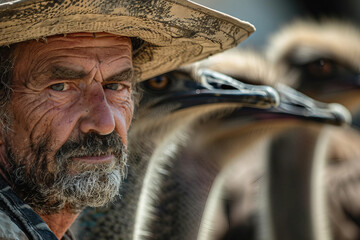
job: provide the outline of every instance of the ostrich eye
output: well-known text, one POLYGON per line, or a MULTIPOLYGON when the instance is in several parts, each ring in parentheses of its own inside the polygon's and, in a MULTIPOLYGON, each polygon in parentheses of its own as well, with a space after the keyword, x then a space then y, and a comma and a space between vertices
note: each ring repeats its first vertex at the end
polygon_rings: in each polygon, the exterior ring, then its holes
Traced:
POLYGON ((319 77, 325 77, 333 74, 335 69, 335 63, 327 59, 319 59, 317 60, 312 62, 307 65, 307 69, 310 74, 319 77))
POLYGON ((152 90, 163 90, 167 89, 170 83, 170 81, 168 77, 164 75, 160 75, 162 76, 158 76, 147 81, 146 82, 146 86, 150 88, 152 90))

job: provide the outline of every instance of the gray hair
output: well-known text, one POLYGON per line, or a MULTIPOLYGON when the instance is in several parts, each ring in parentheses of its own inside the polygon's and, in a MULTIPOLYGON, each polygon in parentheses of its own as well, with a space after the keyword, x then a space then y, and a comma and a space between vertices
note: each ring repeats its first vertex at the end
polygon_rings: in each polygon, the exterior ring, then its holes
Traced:
POLYGON ((10 119, 8 112, 7 107, 10 100, 12 90, 11 87, 12 74, 13 74, 14 61, 13 52, 14 46, 1 46, 0 49, 0 124, 2 125, 2 129, 4 130, 8 130, 7 126, 10 120, 9 117, 10 119))

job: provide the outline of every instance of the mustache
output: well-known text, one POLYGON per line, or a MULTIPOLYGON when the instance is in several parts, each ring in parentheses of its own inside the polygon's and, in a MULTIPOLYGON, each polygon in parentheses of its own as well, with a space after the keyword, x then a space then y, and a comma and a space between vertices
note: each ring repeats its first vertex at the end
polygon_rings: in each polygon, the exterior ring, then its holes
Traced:
POLYGON ((102 155, 111 154, 118 156, 122 154, 125 148, 126 149, 120 136, 114 132, 107 135, 100 135, 96 133, 92 132, 90 133, 82 134, 75 140, 67 140, 60 148, 55 155, 55 159, 60 159, 76 157, 91 156, 98 156, 102 155))

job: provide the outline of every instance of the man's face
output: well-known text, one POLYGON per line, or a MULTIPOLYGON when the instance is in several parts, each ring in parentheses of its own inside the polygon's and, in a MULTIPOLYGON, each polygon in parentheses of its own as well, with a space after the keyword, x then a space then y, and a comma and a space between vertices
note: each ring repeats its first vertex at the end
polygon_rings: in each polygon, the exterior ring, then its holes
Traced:
POLYGON ((97 34, 77 33, 62 37, 49 37, 46 42, 29 41, 17 45, 14 53, 15 61, 11 86, 13 90, 8 108, 10 116, 9 131, 3 133, 8 161, 13 165, 10 169, 10 175, 18 191, 35 209, 49 213, 63 207, 75 208, 85 206, 100 206, 116 195, 124 172, 126 157, 127 133, 133 114, 133 104, 132 95, 133 73, 131 43, 130 38, 101 33, 97 34), (45 205, 51 205, 48 210, 45 205))

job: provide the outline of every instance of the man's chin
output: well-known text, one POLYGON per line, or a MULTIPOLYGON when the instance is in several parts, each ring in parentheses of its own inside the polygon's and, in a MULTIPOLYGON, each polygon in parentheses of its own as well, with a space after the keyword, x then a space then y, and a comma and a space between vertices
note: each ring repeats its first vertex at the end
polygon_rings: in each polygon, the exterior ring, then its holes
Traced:
POLYGON ((76 175, 80 175, 83 173, 87 172, 100 173, 98 172, 105 173, 110 173, 114 171, 114 169, 118 168, 121 166, 117 166, 116 167, 117 163, 114 159, 109 161, 94 162, 90 161, 80 161, 76 159, 72 159, 71 163, 67 166, 67 170, 70 175, 75 177, 76 175))
POLYGON ((88 206, 93 207, 97 207, 102 206, 112 201, 119 193, 119 192, 123 177, 119 170, 114 170, 109 172, 91 172, 87 171, 80 174, 77 174, 61 181, 55 188, 59 189, 55 192, 62 192, 62 196, 64 200, 70 204, 77 205, 84 207, 88 206))
POLYGON ((65 208, 74 213, 80 212, 82 209, 88 206, 93 207, 99 207, 111 202, 118 196, 122 181, 124 176, 120 170, 118 169, 108 172, 97 172, 87 171, 77 174, 64 176, 58 179, 51 187, 47 189, 44 186, 37 188, 38 193, 31 196, 37 196, 37 198, 32 199, 31 197, 27 199, 27 203, 34 208, 34 210, 40 214, 46 215, 60 212, 61 210, 65 208), (40 194, 42 196, 41 201, 38 201, 40 194))

